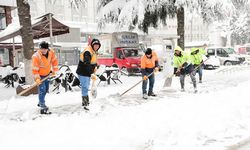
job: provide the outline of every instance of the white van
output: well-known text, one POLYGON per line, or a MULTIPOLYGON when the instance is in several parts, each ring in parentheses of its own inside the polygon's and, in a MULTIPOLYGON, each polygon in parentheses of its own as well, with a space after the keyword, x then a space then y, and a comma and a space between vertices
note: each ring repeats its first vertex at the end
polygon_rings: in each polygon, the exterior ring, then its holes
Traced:
POLYGON ((211 59, 217 58, 219 61, 221 66, 222 65, 235 65, 243 63, 245 60, 245 58, 238 54, 237 55, 233 48, 227 47, 209 47, 205 50, 207 50, 207 56, 211 59))

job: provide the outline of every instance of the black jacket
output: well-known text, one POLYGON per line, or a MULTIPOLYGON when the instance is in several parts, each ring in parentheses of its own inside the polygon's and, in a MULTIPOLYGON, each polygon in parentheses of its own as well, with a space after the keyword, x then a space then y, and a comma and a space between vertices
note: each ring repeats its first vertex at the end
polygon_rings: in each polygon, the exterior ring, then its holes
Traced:
POLYGON ((94 74, 94 70, 97 65, 98 64, 93 64, 89 63, 91 62, 91 53, 89 51, 85 51, 84 54, 84 61, 82 61, 80 60, 78 64, 78 66, 76 72, 78 75, 90 77, 93 72, 94 74))

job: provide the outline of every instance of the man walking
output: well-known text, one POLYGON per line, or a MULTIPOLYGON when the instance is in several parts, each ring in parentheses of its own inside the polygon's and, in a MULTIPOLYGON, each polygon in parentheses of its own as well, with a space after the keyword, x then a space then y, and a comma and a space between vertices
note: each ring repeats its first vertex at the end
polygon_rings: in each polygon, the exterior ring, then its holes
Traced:
POLYGON ((58 60, 53 49, 49 49, 49 45, 46 41, 42 41, 39 45, 39 50, 38 50, 33 54, 32 59, 32 71, 34 78, 35 82, 39 85, 38 90, 39 101, 38 106, 41 108, 40 111, 41 114, 50 114, 50 111, 49 113, 48 108, 45 103, 45 96, 49 89, 49 80, 47 79, 43 82, 40 81, 50 75, 51 71, 52 72, 52 76, 56 76, 56 75, 58 71, 58 60))
POLYGON ((78 75, 80 81, 82 98, 82 106, 83 106, 85 110, 90 110, 86 107, 89 105, 89 99, 88 92, 90 83, 90 79, 95 80, 96 80, 97 77, 94 74, 97 69, 96 70, 97 64, 97 52, 101 46, 100 41, 97 39, 93 39, 88 47, 84 49, 84 51, 80 54, 80 58, 76 72, 78 75))

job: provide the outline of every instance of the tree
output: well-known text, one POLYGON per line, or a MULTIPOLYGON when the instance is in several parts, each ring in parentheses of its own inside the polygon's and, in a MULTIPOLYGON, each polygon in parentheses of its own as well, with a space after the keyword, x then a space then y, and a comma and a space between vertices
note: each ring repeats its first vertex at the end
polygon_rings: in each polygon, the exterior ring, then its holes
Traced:
MULTIPOLYGON (((172 18, 177 17, 177 33, 180 37, 178 40, 178 45, 184 49, 184 45, 185 41, 184 39, 185 33, 184 26, 185 28, 185 10, 191 12, 195 11, 201 15, 204 19, 204 21, 209 22, 209 21, 222 19, 229 12, 225 10, 232 10, 226 8, 231 6, 230 3, 224 7, 224 1, 222 2, 219 0, 212 1, 202 0, 192 1, 194 0, 133 0, 100 0, 98 4, 98 8, 100 9, 99 14, 98 23, 99 21, 99 27, 105 26, 105 23, 116 23, 120 26, 128 25, 129 29, 131 30, 135 28, 141 29, 143 32, 148 33, 148 28, 151 27, 157 28, 159 24, 166 25, 166 18, 172 18)), ((171 78, 166 78, 165 82, 170 81, 171 83, 171 78)))
POLYGON ((17 3, 19 20, 21 28, 21 32, 23 48, 24 61, 25 67, 25 74, 26 84, 32 84, 33 82, 32 78, 33 79, 31 71, 31 63, 32 65, 31 58, 34 51, 33 35, 32 30, 31 21, 30 10, 30 6, 28 2, 24 0, 17 0, 17 3))
POLYGON ((166 18, 177 18, 177 34, 181 37, 178 40, 178 45, 184 48, 184 38, 185 32, 184 28, 185 20, 185 11, 191 12, 195 11, 203 17, 205 22, 208 22, 225 18, 225 16, 231 9, 227 8, 231 6, 230 2, 226 3, 219 0, 210 1, 202 0, 195 1, 191 0, 104 0, 100 0, 98 4, 99 12, 99 17, 98 19, 99 27, 103 27, 107 23, 117 23, 119 27, 126 25, 128 26, 130 30, 136 28, 140 29, 147 34, 149 27, 157 28, 159 24, 166 25, 166 18))
POLYGON ((231 32, 232 34, 230 35, 232 40, 231 42, 237 44, 244 44, 250 42, 250 8, 250 1, 244 0, 232 0, 234 6, 236 10, 232 17, 231 17, 229 21, 230 23, 227 27, 231 32))

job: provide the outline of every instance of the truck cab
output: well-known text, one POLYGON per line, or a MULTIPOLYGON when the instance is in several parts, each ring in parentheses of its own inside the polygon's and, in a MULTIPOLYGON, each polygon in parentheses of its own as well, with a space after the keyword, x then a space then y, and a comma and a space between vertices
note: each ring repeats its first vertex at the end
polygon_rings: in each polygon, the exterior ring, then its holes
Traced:
POLYGON ((114 58, 116 63, 113 64, 114 67, 115 65, 120 68, 123 73, 127 74, 140 73, 140 69, 141 57, 143 54, 143 53, 140 49, 136 48, 116 48, 115 54, 116 56, 114 58))
POLYGON ((140 69, 141 57, 143 55, 143 51, 139 48, 139 42, 138 35, 137 33, 129 32, 116 32, 107 35, 103 35, 99 37, 100 40, 102 45, 100 49, 98 51, 98 64, 100 64, 108 66, 118 67, 121 71, 124 74, 128 75, 140 73, 140 69))

